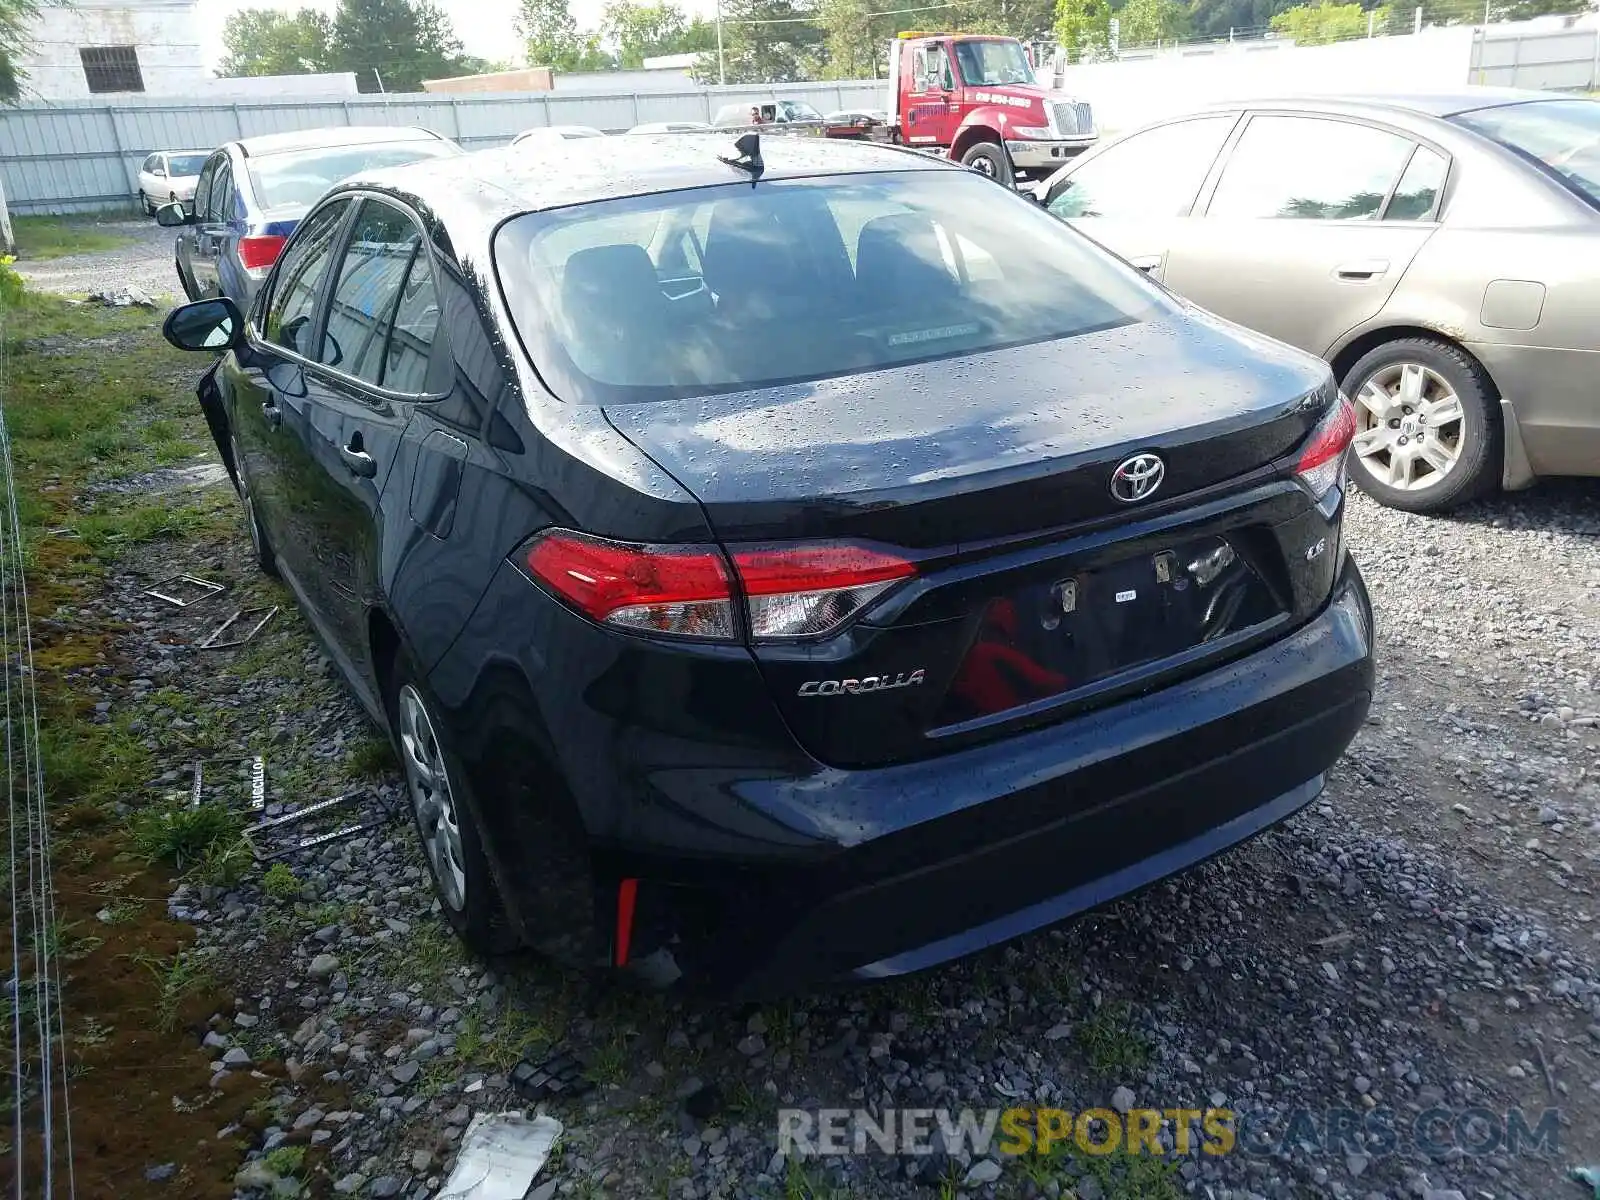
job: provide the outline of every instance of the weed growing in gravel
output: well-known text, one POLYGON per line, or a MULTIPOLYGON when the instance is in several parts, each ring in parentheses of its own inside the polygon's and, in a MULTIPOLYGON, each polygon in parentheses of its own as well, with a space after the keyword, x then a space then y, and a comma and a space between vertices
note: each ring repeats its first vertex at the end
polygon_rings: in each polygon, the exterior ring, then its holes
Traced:
POLYGON ((149 748, 129 729, 126 717, 108 724, 94 724, 73 712, 57 707, 42 725, 40 739, 47 785, 53 798, 70 798, 98 802, 126 794, 140 787, 151 773, 149 748))
POLYGON ((281 1146, 263 1155, 263 1164, 270 1170, 280 1176, 289 1176, 299 1171, 304 1161, 305 1149, 299 1146, 281 1146))
POLYGON ((202 862, 210 853, 226 854, 240 839, 242 824, 240 817, 224 804, 204 803, 196 807, 178 803, 144 810, 136 816, 131 830, 134 850, 148 861, 169 863, 181 870, 187 870, 202 862))
POLYGON ((1102 1076, 1116 1075, 1141 1069, 1148 1063, 1149 1045, 1131 1026, 1128 1007, 1124 1004, 1108 1004, 1077 1028, 1077 1040, 1087 1057, 1091 1068, 1102 1076))
POLYGON ((394 772, 398 768, 390 744, 386 739, 372 735, 361 739, 353 744, 347 753, 344 766, 352 778, 372 778, 385 776, 394 772))
POLYGON ((145 953, 134 958, 148 970, 156 982, 158 991, 155 1011, 159 1028, 164 1032, 170 1032, 177 1028, 180 1008, 187 998, 211 985, 208 956, 200 951, 189 949, 177 953, 169 959, 161 959, 145 953))
POLYGON ((275 899, 285 901, 294 899, 299 893, 301 886, 300 882, 291 869, 284 862, 275 862, 265 872, 262 879, 262 885, 267 895, 275 899))
POLYGON ((215 842, 204 851, 193 873, 200 882, 218 887, 231 888, 241 881, 253 862, 253 856, 249 843, 240 835, 230 840, 222 840, 215 842))

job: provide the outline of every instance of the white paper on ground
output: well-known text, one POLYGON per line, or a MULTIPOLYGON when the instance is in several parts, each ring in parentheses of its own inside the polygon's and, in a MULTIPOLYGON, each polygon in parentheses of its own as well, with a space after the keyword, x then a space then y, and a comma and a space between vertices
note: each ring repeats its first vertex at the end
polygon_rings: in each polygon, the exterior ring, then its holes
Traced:
POLYGON ((542 1116, 531 1120, 519 1112, 479 1113, 472 1121, 463 1138, 456 1163, 437 1200, 523 1200, 564 1128, 554 1117, 542 1116))

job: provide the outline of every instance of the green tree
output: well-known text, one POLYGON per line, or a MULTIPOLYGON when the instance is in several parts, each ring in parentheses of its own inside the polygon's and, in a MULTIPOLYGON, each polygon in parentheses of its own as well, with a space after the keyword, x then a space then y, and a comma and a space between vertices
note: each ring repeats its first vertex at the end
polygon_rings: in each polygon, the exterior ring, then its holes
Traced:
POLYGON ((684 43, 689 27, 684 11, 668 0, 642 5, 632 0, 613 0, 606 7, 601 19, 600 32, 602 41, 612 48, 621 67, 634 68, 641 66, 645 57, 684 52, 689 49, 684 43))
POLYGON ((366 92, 382 90, 396 92, 419 91, 423 80, 460 74, 461 46, 446 15, 430 0, 340 0, 333 23, 332 47, 334 69, 355 72, 359 89, 366 92))
POLYGON ((1493 13, 1497 19, 1517 21, 1547 15, 1562 15, 1586 12, 1591 6, 1589 0, 1515 0, 1503 7, 1496 5, 1493 13))
MULTIPOLYGON (((1369 14, 1357 3, 1335 3, 1331 0, 1317 0, 1316 3, 1298 5, 1273 16, 1270 20, 1271 30, 1292 37, 1298 45, 1316 45, 1365 37, 1369 27, 1369 14)), ((1387 9, 1373 9, 1372 19, 1378 28, 1387 28, 1389 16, 1387 9)))
POLYGON ((39 7, 35 0, 0 0, 0 103, 14 102, 19 98, 26 75, 17 62, 29 47, 31 28, 39 7))
POLYGON ((580 31, 571 13, 567 0, 521 0, 517 28, 525 43, 529 64, 547 66, 558 72, 571 72, 601 70, 615 66, 615 60, 601 48, 599 34, 580 31))
POLYGON ((1145 45, 1159 41, 1172 40, 1186 36, 1189 26, 1188 8, 1174 0, 1128 0, 1117 14, 1119 22, 1119 43, 1124 46, 1145 45))
POLYGON ((293 14, 271 9, 246 9, 234 15, 228 22, 224 34, 225 56, 219 67, 219 75, 230 77, 315 73, 332 69, 333 21, 321 11, 303 8, 293 14))
MULTIPOLYGON (((827 59, 826 34, 818 21, 819 13, 808 0, 724 0, 724 53, 728 82, 793 82, 821 78, 827 59)), ((698 78, 714 81, 719 77, 715 49, 698 59, 695 70, 698 78)))
POLYGON ((1059 43, 1066 50, 1073 61, 1091 60, 1105 54, 1109 47, 1109 26, 1111 11, 1108 0, 1056 0, 1054 32, 1059 43))

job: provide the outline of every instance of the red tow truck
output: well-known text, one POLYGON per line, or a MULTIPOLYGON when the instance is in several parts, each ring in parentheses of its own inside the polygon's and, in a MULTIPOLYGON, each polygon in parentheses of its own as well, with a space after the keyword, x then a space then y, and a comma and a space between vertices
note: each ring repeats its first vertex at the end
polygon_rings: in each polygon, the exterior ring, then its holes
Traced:
POLYGON ((888 109, 885 114, 836 113, 825 119, 827 136, 883 139, 942 154, 1003 182, 1047 175, 1094 144, 1098 139, 1091 104, 1041 85, 1023 43, 1003 36, 910 31, 900 34, 890 48, 888 109))

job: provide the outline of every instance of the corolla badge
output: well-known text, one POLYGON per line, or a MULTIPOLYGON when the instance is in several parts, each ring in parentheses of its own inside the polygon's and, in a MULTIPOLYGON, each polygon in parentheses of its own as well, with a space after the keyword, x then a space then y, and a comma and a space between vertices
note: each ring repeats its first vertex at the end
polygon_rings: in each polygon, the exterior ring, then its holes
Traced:
POLYGON ((1151 453, 1140 453, 1125 460, 1116 467, 1111 476, 1110 489, 1113 498, 1124 503, 1132 503, 1146 499, 1158 489, 1164 478, 1165 464, 1161 458, 1151 453))
POLYGON ((799 686, 798 695, 802 697, 846 695, 854 695, 919 685, 924 682, 925 670, 920 668, 907 673, 873 675, 855 679, 808 681, 799 686))

